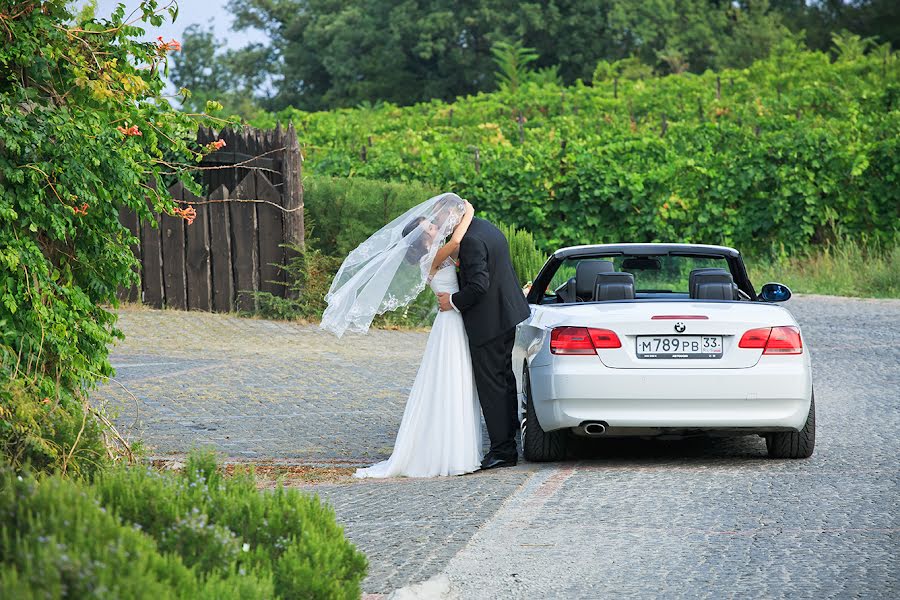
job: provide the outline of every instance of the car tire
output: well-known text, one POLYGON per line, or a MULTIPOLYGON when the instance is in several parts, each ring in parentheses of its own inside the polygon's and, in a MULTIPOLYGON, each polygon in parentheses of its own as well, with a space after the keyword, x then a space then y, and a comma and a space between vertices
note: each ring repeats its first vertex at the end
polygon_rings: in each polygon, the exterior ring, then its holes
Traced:
POLYGON ((567 435, 567 430, 560 430, 548 432, 544 431, 539 422, 531 399, 530 378, 526 367, 523 377, 523 388, 525 399, 525 406, 524 417, 521 423, 521 434, 524 459, 533 462, 544 462, 561 461, 566 457, 567 435))
POLYGON ((769 458, 795 459, 808 458, 813 454, 816 434, 815 427, 815 404, 813 393, 807 419, 802 429, 798 432, 778 432, 769 434, 765 437, 769 458))

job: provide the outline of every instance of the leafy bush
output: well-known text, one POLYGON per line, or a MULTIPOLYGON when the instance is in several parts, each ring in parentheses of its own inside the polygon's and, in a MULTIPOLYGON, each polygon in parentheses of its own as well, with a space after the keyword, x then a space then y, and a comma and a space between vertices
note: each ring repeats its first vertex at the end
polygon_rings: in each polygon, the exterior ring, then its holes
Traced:
MULTIPOLYGON (((104 307, 115 305, 117 288, 135 283, 137 263, 128 245, 138 242, 118 221, 120 210, 127 207, 148 220, 152 211, 189 216, 191 209, 178 209, 171 198, 151 191, 167 189, 175 177, 197 190, 188 173, 190 166, 206 149, 191 147, 197 120, 173 109, 163 95, 167 52, 177 50, 177 42, 139 42, 145 31, 127 20, 124 4, 119 6, 108 20, 91 19, 90 9, 76 17, 70 10, 70 1, 52 0, 44 2, 20 2, 1 16, 4 41, 0 49, 0 224, 0 381, 23 380, 2 388, 4 446, 13 446, 14 460, 33 459, 35 464, 62 468, 76 445, 97 441, 93 424, 82 430, 86 390, 113 373, 108 358, 108 345, 123 334, 115 327, 116 315, 104 307), (36 403, 49 398, 52 409, 25 409, 26 396, 36 403)), ((137 22, 160 26, 167 11, 173 17, 178 8, 171 3, 143 0, 136 9, 137 22)))
POLYGON ((508 240, 511 258, 518 278, 523 286, 534 279, 545 262, 547 257, 537 249, 532 233, 507 225, 502 224, 498 226, 508 240))
POLYGON ((517 92, 509 90, 466 97, 449 104, 437 101, 402 108, 392 105, 311 113, 291 109, 258 118, 257 125, 293 120, 307 153, 306 172, 319 176, 349 176, 400 182, 422 181, 470 199, 481 215, 530 231, 540 249, 550 251, 564 245, 620 241, 724 243, 745 249, 782 244, 792 252, 834 238, 837 229, 852 237, 865 233, 887 245, 896 237, 900 218, 900 160, 900 74, 895 53, 867 54, 832 62, 826 54, 800 50, 788 43, 746 69, 648 78, 599 78, 592 87, 578 83, 568 87, 523 83, 517 92), (364 162, 358 150, 371 138, 364 162))
POLYGON ((42 390, 30 379, 23 377, 3 377, 4 369, 0 366, 0 456, 17 468, 27 465, 34 469, 45 471, 56 470, 82 475, 90 475, 105 461, 107 452, 101 427, 84 403, 68 399, 62 402, 62 396, 53 398, 41 396, 42 390))
POLYGON ((143 531, 160 541, 160 548, 177 552, 185 563, 194 566, 202 573, 214 573, 217 569, 253 569, 271 574, 278 596, 286 598, 350 598, 359 596, 361 580, 366 570, 366 558, 343 538, 342 529, 335 523, 332 509, 320 503, 317 498, 280 488, 270 493, 258 493, 252 473, 242 473, 225 478, 217 468, 212 454, 194 454, 188 460, 183 475, 177 477, 161 475, 149 469, 121 468, 99 475, 94 487, 101 503, 128 522, 140 525, 143 531))
POLYGON ((356 177, 323 177, 309 176, 304 178, 304 196, 305 210, 311 225, 310 239, 313 247, 327 255, 343 257, 383 226, 410 208, 442 192, 431 185, 419 183, 392 183, 356 177))
MULTIPOLYGON (((283 319, 320 319, 327 305, 324 298, 341 263, 341 258, 327 256, 312 246, 314 242, 310 240, 305 248, 288 245, 291 252, 288 262, 282 267, 285 272, 288 292, 287 297, 280 297, 267 292, 256 292, 257 304, 256 314, 266 318, 283 319)), ((311 233, 311 229, 306 230, 311 233)))
POLYGON ((161 473, 148 468, 118 466, 105 471, 90 484, 80 479, 52 476, 36 481, 31 475, 17 476, 12 469, 0 466, 0 597, 13 597, 232 598, 358 598, 367 559, 345 540, 331 509, 313 497, 280 488, 271 493, 257 491, 252 473, 223 477, 212 455, 194 454, 182 474, 161 473))
POLYGON ((263 570, 241 573, 222 569, 206 574, 186 566, 178 554, 161 552, 153 538, 130 522, 124 522, 102 504, 96 490, 78 479, 53 476, 37 481, 31 475, 17 476, 8 466, 0 469, 0 598, 97 598, 108 597, 141 599, 176 598, 235 598, 270 598, 275 596, 272 577, 263 570))

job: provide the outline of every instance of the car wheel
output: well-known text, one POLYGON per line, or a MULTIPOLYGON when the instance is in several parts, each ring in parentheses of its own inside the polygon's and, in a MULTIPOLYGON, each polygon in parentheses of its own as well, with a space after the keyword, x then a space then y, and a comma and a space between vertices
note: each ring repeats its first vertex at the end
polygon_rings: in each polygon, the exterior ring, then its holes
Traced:
POLYGON ((530 378, 526 367, 524 376, 523 389, 525 397, 525 406, 524 417, 521 423, 521 432, 523 453, 526 460, 534 462, 540 462, 559 461, 564 459, 566 454, 567 430, 560 430, 548 432, 543 430, 537 418, 531 397, 530 378))
POLYGON ((768 434, 766 438, 767 449, 770 458, 787 458, 794 459, 811 457, 815 446, 815 403, 813 394, 807 419, 800 432, 780 432, 768 434))

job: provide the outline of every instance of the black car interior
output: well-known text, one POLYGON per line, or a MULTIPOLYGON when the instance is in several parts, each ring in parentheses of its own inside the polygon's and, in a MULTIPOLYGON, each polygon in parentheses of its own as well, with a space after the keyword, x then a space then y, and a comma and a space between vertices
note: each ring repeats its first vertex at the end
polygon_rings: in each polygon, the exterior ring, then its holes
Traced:
POLYGON ((634 277, 632 273, 622 272, 600 273, 596 278, 594 293, 594 300, 598 301, 619 300, 627 300, 634 299, 635 295, 634 282, 634 277))
POLYGON ((704 268, 691 271, 689 279, 690 298, 705 300, 739 300, 738 289, 731 274, 724 269, 712 268, 704 268))
POLYGON ((561 301, 567 303, 593 301, 598 275, 615 272, 613 261, 598 259, 580 261, 576 267, 576 275, 572 277, 560 288, 556 292, 561 301))
MULTIPOLYGON (((612 261, 601 259, 586 259, 577 263, 575 276, 555 290, 555 303, 568 303, 625 300, 636 299, 634 274, 627 272, 617 272, 612 261)), ((687 299, 708 300, 733 300, 748 299, 746 294, 741 293, 732 276, 725 268, 696 268, 689 273, 689 290, 688 294, 666 293, 667 298, 682 296, 687 299)), ((644 269, 659 269, 659 260, 652 258, 626 258, 621 268, 644 269)), ((640 293, 637 297, 652 297, 654 293, 640 293)))

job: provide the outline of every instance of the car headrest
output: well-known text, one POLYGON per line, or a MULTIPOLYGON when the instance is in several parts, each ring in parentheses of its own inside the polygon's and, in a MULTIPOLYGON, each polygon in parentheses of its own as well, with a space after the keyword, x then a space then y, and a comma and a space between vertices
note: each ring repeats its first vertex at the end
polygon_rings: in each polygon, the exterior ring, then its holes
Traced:
POLYGON ((596 276, 594 293, 593 298, 597 301, 634 299, 634 277, 632 273, 618 272, 613 272, 609 273, 601 273, 596 276))
POLYGON ((583 260, 578 263, 576 269, 576 295, 583 300, 587 300, 591 298, 594 291, 597 275, 604 273, 610 273, 614 271, 614 266, 612 261, 595 259, 583 260))
POLYGON ((696 289, 697 277, 704 274, 721 274, 730 275, 730 273, 724 269, 719 267, 711 267, 709 268, 700 268, 692 270, 689 275, 689 285, 688 290, 690 298, 695 298, 697 293, 696 289))
POLYGON ((699 273, 693 275, 694 279, 692 298, 704 300, 732 300, 736 299, 737 288, 730 273, 721 270, 699 273))

